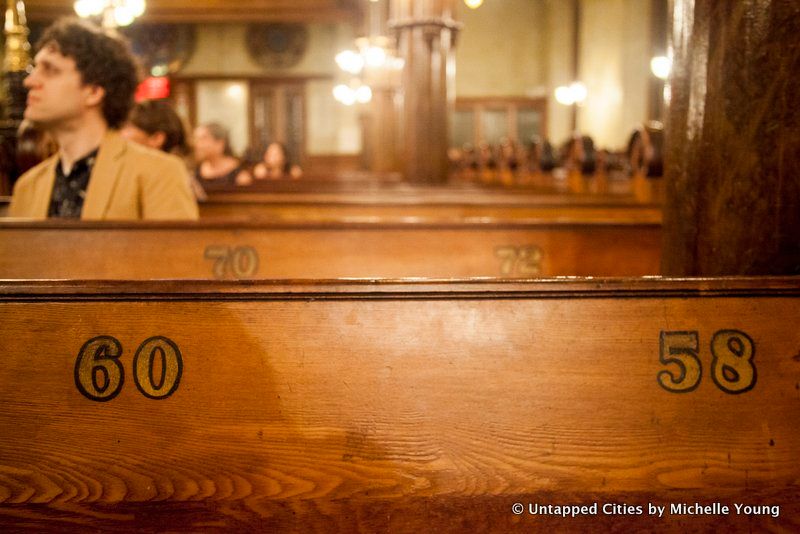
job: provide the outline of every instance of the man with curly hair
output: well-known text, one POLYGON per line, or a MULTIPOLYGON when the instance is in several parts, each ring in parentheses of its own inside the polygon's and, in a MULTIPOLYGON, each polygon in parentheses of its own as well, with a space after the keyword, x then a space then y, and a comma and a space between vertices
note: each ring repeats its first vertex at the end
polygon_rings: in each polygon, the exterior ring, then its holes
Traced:
POLYGON ((24 82, 28 92, 25 117, 47 131, 58 144, 58 153, 25 173, 16 183, 9 211, 11 217, 45 218, 49 217, 116 220, 145 219, 197 219, 198 207, 189 188, 185 166, 179 158, 126 141, 117 131, 124 123, 131 109, 138 78, 136 62, 126 42, 120 36, 108 34, 89 23, 74 19, 62 19, 50 26, 36 45, 35 66, 24 82))

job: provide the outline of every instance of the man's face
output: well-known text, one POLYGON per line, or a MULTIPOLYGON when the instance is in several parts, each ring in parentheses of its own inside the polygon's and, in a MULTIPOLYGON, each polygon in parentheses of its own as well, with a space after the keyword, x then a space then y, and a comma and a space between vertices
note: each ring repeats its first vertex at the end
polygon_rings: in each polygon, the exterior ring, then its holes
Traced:
POLYGON ((23 83, 29 90, 24 118, 47 127, 56 127, 66 125, 81 118, 88 109, 102 102, 103 90, 95 85, 84 84, 73 58, 62 55, 55 45, 46 45, 36 55, 34 59, 35 67, 23 83))

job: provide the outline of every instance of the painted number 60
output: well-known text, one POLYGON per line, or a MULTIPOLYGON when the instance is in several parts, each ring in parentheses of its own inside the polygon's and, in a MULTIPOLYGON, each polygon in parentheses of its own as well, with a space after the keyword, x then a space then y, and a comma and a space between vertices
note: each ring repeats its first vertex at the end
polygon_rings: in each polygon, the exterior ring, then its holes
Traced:
MULTIPOLYGON (((90 400, 101 402, 109 401, 117 396, 121 390, 125 379, 124 368, 119 359, 122 354, 122 346, 118 340, 110 336, 99 336, 88 340, 82 347, 75 362, 74 377, 76 386, 80 393, 90 400)), ((144 341, 136 351, 133 361, 133 369, 134 381, 138 390, 147 398, 159 400, 169 397, 178 387, 182 372, 182 356, 176 344, 168 338, 161 336, 154 336, 144 341)))

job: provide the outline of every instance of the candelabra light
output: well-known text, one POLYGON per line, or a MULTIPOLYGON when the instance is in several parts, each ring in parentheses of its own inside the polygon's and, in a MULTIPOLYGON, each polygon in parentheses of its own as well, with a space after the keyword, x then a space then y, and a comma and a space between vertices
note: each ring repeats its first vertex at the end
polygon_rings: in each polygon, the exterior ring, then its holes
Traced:
POLYGON ((351 76, 350 82, 336 85, 333 90, 333 97, 341 103, 349 106, 358 103, 368 103, 372 98, 373 93, 372 86, 391 83, 390 78, 401 71, 404 65, 403 59, 396 56, 391 46, 391 40, 386 36, 361 37, 355 41, 357 50, 344 50, 336 55, 335 60, 340 69, 351 76))
POLYGON ((101 17, 101 23, 104 28, 113 28, 130 25, 135 19, 144 13, 146 6, 145 0, 77 0, 74 4, 75 11, 81 18, 101 17))

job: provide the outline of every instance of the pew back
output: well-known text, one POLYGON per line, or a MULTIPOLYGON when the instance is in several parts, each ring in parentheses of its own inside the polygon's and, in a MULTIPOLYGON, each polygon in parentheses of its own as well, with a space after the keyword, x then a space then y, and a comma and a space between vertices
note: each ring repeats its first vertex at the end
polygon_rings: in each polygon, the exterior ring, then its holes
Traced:
POLYGON ((451 283, 271 282, 242 284, 203 282, 8 282, 0 286, 0 310, 4 331, 0 344, 0 523, 8 527, 96 529, 339 531, 353 532, 591 530, 793 531, 800 527, 800 429, 800 356, 800 284, 796 278, 680 280, 648 280, 451 283), (600 506, 574 518, 530 513, 528 504, 600 506), (729 512, 694 515, 669 511, 671 504, 726 504, 729 512), (648 514, 648 504, 668 507, 663 517, 648 514), (735 504, 749 505, 750 513, 738 514, 735 504))
POLYGON ((660 224, 623 224, 486 220, 478 222, 428 223, 411 221, 394 223, 351 222, 329 223, 285 223, 213 221, 185 223, 100 223, 65 221, 28 222, 0 220, 0 278, 66 278, 87 279, 218 278, 241 279, 288 278, 383 278, 422 277, 435 278, 506 277, 521 278, 564 275, 589 276, 634 276, 658 274, 660 262, 660 224))
POLYGON ((468 218, 514 219, 567 220, 586 222, 638 222, 661 223, 661 208, 659 204, 638 202, 632 197, 608 195, 531 194, 477 191, 439 188, 425 191, 418 190, 385 192, 315 193, 212 193, 199 206, 202 219, 228 219, 329 222, 347 220, 379 219, 383 222, 395 222, 411 218, 431 222, 451 222, 468 218))

